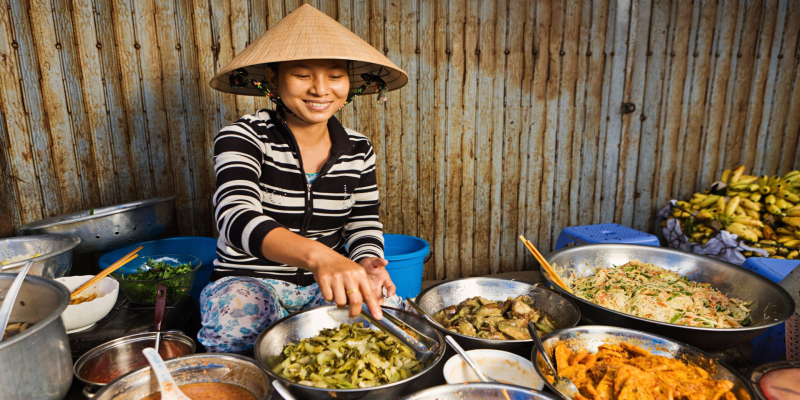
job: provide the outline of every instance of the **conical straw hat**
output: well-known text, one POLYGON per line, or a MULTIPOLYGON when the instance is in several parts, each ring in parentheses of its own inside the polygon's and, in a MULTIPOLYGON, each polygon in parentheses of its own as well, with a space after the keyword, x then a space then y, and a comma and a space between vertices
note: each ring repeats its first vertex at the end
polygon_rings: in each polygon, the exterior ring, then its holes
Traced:
MULTIPOLYGON (((357 88, 365 82, 360 74, 369 73, 381 76, 391 91, 407 84, 408 80, 407 74, 369 44, 330 17, 307 3, 289 14, 251 44, 225 66, 210 82, 211 87, 224 92, 243 95, 264 96, 263 92, 251 86, 241 88, 230 86, 229 76, 231 72, 243 67, 254 80, 265 81, 265 72, 268 64, 276 62, 315 59, 341 59, 350 61, 350 88, 357 88)), ((374 85, 369 85, 362 94, 376 93, 374 85)))

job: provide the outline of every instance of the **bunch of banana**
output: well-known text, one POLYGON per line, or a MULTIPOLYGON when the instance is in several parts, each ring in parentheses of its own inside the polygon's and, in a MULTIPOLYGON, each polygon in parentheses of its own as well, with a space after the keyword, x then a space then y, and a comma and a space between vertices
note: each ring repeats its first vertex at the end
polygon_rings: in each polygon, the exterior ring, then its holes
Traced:
MULTIPOLYGON (((800 171, 792 171, 782 176, 753 176, 744 174, 744 165, 736 169, 723 171, 719 184, 715 183, 711 190, 693 194, 689 201, 678 201, 677 206, 672 213, 672 218, 678 219, 682 226, 684 232, 692 242, 705 243, 716 235, 719 230, 724 229, 749 242, 753 246, 766 250, 771 257, 777 258, 800 259, 800 171)), ((748 252, 744 256, 756 255, 748 252)))

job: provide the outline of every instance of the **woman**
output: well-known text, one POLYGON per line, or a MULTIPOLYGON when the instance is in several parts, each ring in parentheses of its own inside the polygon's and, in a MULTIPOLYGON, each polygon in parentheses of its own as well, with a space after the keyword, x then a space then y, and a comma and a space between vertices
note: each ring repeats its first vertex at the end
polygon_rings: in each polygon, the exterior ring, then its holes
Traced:
POLYGON ((291 13, 236 57, 210 83, 215 89, 238 94, 265 94, 278 105, 276 112, 264 109, 222 129, 214 140, 215 166, 218 187, 214 197, 215 215, 220 235, 212 282, 201 293, 202 328, 197 337, 209 352, 249 352, 259 333, 276 320, 294 312, 332 302, 343 308, 348 304, 351 317, 361 312, 362 301, 378 319, 385 294, 388 303, 397 306, 401 302, 394 294, 395 287, 384 267, 382 226, 378 220, 378 195, 375 172, 375 155, 367 137, 343 127, 333 115, 357 94, 380 93, 401 87, 407 82, 407 75, 360 38, 308 4, 291 13))

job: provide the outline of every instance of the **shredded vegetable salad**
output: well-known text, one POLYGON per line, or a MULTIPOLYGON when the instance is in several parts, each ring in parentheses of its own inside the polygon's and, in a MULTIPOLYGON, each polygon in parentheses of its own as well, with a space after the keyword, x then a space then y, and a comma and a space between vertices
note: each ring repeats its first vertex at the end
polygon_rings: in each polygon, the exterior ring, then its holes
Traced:
POLYGON ((624 265, 612 268, 597 268, 594 275, 580 278, 568 276, 566 280, 574 294, 591 302, 610 309, 642 318, 686 326, 718 328, 733 328, 745 326, 750 323, 750 311, 748 302, 733 298, 729 298, 706 283, 699 283, 657 266, 633 260, 624 265))

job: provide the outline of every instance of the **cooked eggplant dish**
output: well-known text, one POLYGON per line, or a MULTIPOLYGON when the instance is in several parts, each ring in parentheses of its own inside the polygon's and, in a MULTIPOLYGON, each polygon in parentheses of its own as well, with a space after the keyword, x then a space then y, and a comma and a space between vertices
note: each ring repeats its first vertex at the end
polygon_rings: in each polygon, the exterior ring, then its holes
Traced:
POLYGON ((537 333, 542 336, 556 329, 553 321, 538 308, 533 306, 533 299, 525 294, 514 298, 509 298, 504 301, 494 301, 479 297, 473 297, 463 301, 457 305, 450 306, 440 311, 434 315, 434 319, 448 330, 465 335, 484 339, 499 340, 526 340, 531 338, 527 328, 527 322, 533 322, 537 329, 537 333))
POLYGON ((301 385, 334 389, 352 389, 378 386, 398 381, 407 378, 421 370, 423 366, 416 358, 412 350, 385 332, 366 327, 361 323, 339 325, 337 329, 324 329, 316 337, 304 339, 297 343, 290 343, 284 347, 282 362, 273 368, 273 372, 301 385))

